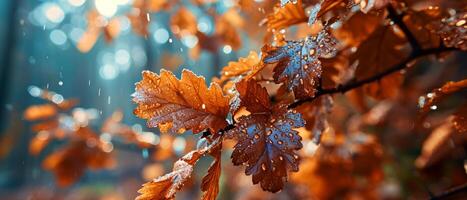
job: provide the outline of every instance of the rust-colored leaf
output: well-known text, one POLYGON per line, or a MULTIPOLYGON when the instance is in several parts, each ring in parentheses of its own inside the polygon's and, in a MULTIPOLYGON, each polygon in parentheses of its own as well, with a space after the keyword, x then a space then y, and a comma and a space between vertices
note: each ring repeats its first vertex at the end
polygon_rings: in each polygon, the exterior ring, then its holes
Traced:
POLYGON ((463 134, 467 134, 467 104, 464 104, 460 109, 453 114, 453 123, 454 127, 459 133, 463 134))
POLYGON ((214 83, 208 88, 205 84, 204 78, 197 76, 189 70, 183 70, 181 79, 179 80, 170 72, 162 69, 160 75, 147 71, 143 71, 143 80, 136 84, 136 90, 133 96, 133 101, 139 105, 134 111, 137 116, 148 120, 148 127, 161 127, 172 132, 183 132, 186 130, 192 130, 195 134, 207 129, 211 130, 214 133, 225 127, 227 123, 225 119, 229 110, 229 99, 222 94, 222 91, 218 85, 214 83))
POLYGON ((173 167, 173 171, 165 175, 159 177, 150 182, 144 184, 142 188, 137 192, 141 194, 135 200, 166 200, 175 198, 176 192, 180 190, 183 185, 188 181, 191 176, 195 164, 201 157, 219 144, 220 140, 216 140, 207 147, 205 148, 192 151, 185 155, 177 161, 175 163, 173 167))
POLYGON ((274 13, 268 15, 267 18, 267 24, 268 30, 273 32, 278 31, 296 24, 307 22, 308 18, 305 13, 305 10, 302 3, 302 0, 299 0, 295 3, 290 3, 286 4, 282 7, 279 7, 275 9, 274 13))
POLYGON ((24 112, 24 119, 31 121, 43 119, 46 119, 55 116, 57 113, 57 107, 51 104, 44 104, 40 105, 36 105, 28 107, 24 112))
POLYGON ((456 93, 463 90, 467 89, 467 79, 466 79, 455 82, 451 81, 450 81, 446 83, 441 87, 433 90, 429 93, 424 96, 419 97, 419 106, 421 109, 421 114, 423 115, 429 112, 433 106, 437 103, 438 103, 448 96, 456 93))
POLYGON ((296 98, 301 99, 314 96, 320 84, 322 69, 319 58, 328 56, 334 54, 336 42, 326 29, 315 36, 311 36, 299 41, 287 41, 286 45, 282 47, 272 48, 266 52, 266 55, 263 62, 268 64, 277 63, 274 69, 274 79, 276 83, 284 83, 287 87, 289 91, 293 91, 296 98))
POLYGON ((211 154, 212 155, 213 155, 215 160, 213 162, 209 168, 207 174, 203 177, 201 185, 201 190, 203 191, 202 200, 216 200, 216 198, 219 192, 219 181, 221 173, 221 145, 218 146, 220 147, 215 148, 211 154))
POLYGON ((240 99, 244 106, 252 112, 250 115, 240 117, 234 128, 227 133, 227 137, 232 137, 237 138, 238 142, 235 146, 231 157, 234 165, 239 165, 246 164, 245 174, 252 175, 254 185, 259 183, 264 190, 274 192, 281 190, 286 179, 288 170, 298 171, 298 156, 295 151, 302 149, 301 138, 295 128, 304 127, 304 122, 300 114, 295 111, 287 110, 285 105, 280 104, 276 106, 267 108, 270 103, 265 103, 257 108, 253 106, 258 105, 254 99, 249 99, 255 96, 267 96, 267 91, 259 86, 254 86, 255 82, 250 80, 248 84, 248 90, 240 83, 241 88, 246 92, 240 93, 240 99))
MULTIPOLYGON (((350 56, 350 63, 358 65, 357 66, 355 74, 357 80, 363 80, 383 72, 389 68, 397 64, 406 57, 408 56, 403 48, 406 41, 397 31, 394 26, 381 26, 373 32, 369 37, 369 38, 360 44, 356 53, 350 56)), ((380 98, 394 97, 397 93, 392 92, 398 90, 402 82, 402 78, 400 73, 395 73, 390 76, 371 84, 364 86, 368 94, 376 98, 382 99, 380 98)))

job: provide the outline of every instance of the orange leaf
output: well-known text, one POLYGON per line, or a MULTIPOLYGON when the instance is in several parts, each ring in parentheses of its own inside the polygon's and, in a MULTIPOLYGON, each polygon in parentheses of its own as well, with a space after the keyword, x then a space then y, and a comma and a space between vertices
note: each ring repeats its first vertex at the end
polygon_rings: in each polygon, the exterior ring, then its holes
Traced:
POLYGON ((281 29, 287 28, 295 24, 307 22, 308 18, 305 13, 305 10, 302 4, 302 0, 299 0, 295 3, 289 3, 285 5, 282 7, 276 8, 275 12, 267 16, 267 24, 268 30, 273 32, 283 30, 281 29))
POLYGON ((196 133, 198 133, 206 129, 210 130, 214 133, 223 128, 227 125, 226 119, 229 109, 229 99, 222 94, 222 91, 218 85, 214 83, 210 87, 206 87, 204 78, 197 76, 192 72, 188 70, 182 70, 182 79, 178 80, 171 72, 165 70, 161 70, 160 75, 147 71, 143 71, 143 80, 136 84, 136 91, 133 95, 133 101, 139 105, 134 111, 137 116, 148 120, 148 127, 162 127, 173 132, 183 132, 189 129, 196 133))
POLYGON ((36 105, 28 107, 24 112, 24 118, 27 120, 31 121, 49 118, 55 116, 57 113, 57 107, 51 104, 44 104, 42 105, 36 105))

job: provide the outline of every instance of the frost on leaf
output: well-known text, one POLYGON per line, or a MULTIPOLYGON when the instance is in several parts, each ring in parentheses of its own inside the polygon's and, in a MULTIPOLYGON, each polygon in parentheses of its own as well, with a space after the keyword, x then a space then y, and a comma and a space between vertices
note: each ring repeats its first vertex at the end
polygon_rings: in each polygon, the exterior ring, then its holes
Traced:
POLYGON ((215 159, 209 168, 207 174, 203 177, 201 185, 202 192, 203 190, 202 200, 216 200, 216 198, 219 192, 219 181, 221 173, 221 145, 218 145, 218 146, 214 148, 212 152, 210 153, 214 158, 215 159))
POLYGON ((307 17, 301 0, 299 0, 295 3, 288 3, 281 7, 275 9, 274 13, 268 15, 267 18, 267 26, 268 30, 272 32, 279 31, 285 28, 287 28, 293 25, 306 22, 307 21, 307 17))
POLYGON ((317 35, 308 37, 303 40, 297 41, 287 41, 286 45, 282 47, 271 47, 267 46, 263 47, 266 53, 263 63, 277 63, 274 69, 274 79, 276 83, 284 83, 287 87, 289 91, 293 91, 296 98, 301 99, 314 96, 319 86, 322 72, 320 58, 328 56, 335 53, 336 40, 331 36, 327 30, 323 30, 317 35))
POLYGON ((146 119, 149 127, 159 127, 161 131, 180 132, 187 130, 192 130, 195 134, 207 129, 214 133, 223 128, 227 125, 225 118, 229 110, 229 99, 223 95, 221 88, 216 84, 211 84, 210 88, 206 87, 204 78, 197 76, 189 70, 183 70, 181 79, 179 80, 170 72, 162 69, 160 75, 147 71, 143 71, 143 80, 136 84, 136 90, 133 96, 133 101, 137 103, 138 107, 134 110, 135 115, 141 118, 146 119))
POLYGON ((231 93, 231 89, 234 84, 233 83, 238 77, 242 76, 246 76, 247 79, 253 76, 263 67, 259 66, 260 64, 260 59, 259 55, 255 52, 251 51, 247 57, 240 58, 236 61, 229 62, 228 65, 223 68, 221 72, 221 77, 213 79, 213 82, 215 82, 222 86, 225 93, 231 93))
POLYGON ((268 102, 257 102, 255 96, 261 97, 267 95, 266 90, 257 85, 254 81, 248 81, 248 84, 242 83, 237 85, 241 102, 251 114, 247 116, 243 116, 238 119, 236 126, 227 133, 227 137, 235 137, 238 141, 231 156, 234 165, 246 165, 245 173, 252 176, 254 184, 260 183, 261 187, 266 191, 277 192, 283 188, 283 183, 287 178, 287 172, 289 169, 293 171, 298 171, 298 158, 296 151, 302 148, 301 138, 295 128, 304 127, 304 122, 300 114, 295 111, 287 110, 286 105, 280 104, 271 108, 268 98, 264 98, 268 102))
POLYGON ((218 147, 220 140, 216 140, 208 146, 204 148, 192 151, 185 155, 177 161, 175 163, 172 172, 168 174, 159 177, 150 182, 145 183, 142 188, 137 192, 141 194, 135 199, 138 200, 163 200, 174 199, 176 192, 180 190, 183 185, 189 180, 193 171, 194 166, 199 159, 208 152, 212 149, 218 147))

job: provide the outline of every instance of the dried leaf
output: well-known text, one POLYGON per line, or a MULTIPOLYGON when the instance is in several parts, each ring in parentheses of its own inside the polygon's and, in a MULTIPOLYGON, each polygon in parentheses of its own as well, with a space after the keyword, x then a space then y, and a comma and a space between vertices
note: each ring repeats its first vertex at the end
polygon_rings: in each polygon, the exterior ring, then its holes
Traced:
POLYGON ((63 148, 56 151, 52 154, 47 157, 43 162, 43 166, 45 169, 53 172, 55 176, 57 182, 59 186, 67 186, 77 181, 82 175, 88 167, 95 169, 108 168, 113 166, 114 162, 112 158, 109 153, 103 151, 99 146, 95 146, 91 147, 87 145, 85 140, 84 140, 74 142, 68 147, 63 148))
POLYGON ((286 4, 282 7, 276 8, 274 12, 274 13, 268 15, 267 18, 267 26, 269 31, 274 32, 284 29, 296 24, 307 22, 308 18, 305 13, 305 10, 302 4, 302 0, 299 0, 295 3, 290 3, 286 4))
POLYGON ((216 200, 216 198, 219 192, 219 181, 221 173, 221 145, 219 145, 220 146, 212 151, 216 151, 210 154, 213 155, 215 159, 209 168, 207 174, 203 177, 201 185, 201 190, 203 191, 202 200, 216 200))
POLYGON ((211 84, 210 88, 206 87, 204 78, 197 76, 189 70, 183 70, 181 79, 179 80, 170 72, 162 69, 160 75, 148 71, 144 71, 142 81, 136 84, 136 91, 133 95, 133 101, 137 103, 138 107, 134 110, 135 115, 144 119, 148 119, 148 127, 160 127, 162 131, 170 129, 171 132, 183 132, 190 129, 195 133, 208 129, 215 133, 227 125, 226 119, 229 109, 229 99, 222 94, 222 91, 217 84, 211 84))
POLYGON ((188 35, 196 35, 197 31, 197 22, 196 17, 188 8, 182 7, 172 16, 170 23, 171 23, 171 29, 172 31, 177 37, 181 38, 188 35))
POLYGON ((204 154, 208 152, 219 144, 220 140, 216 140, 207 147, 205 148, 192 151, 185 155, 177 161, 175 163, 172 172, 163 176, 157 178, 150 182, 144 184, 142 188, 137 192, 141 194, 135 199, 138 200, 162 200, 171 199, 175 198, 175 195, 188 180, 190 178, 193 171, 193 168, 196 163, 204 154))
POLYGON ((41 105, 36 105, 28 107, 24 112, 24 119, 31 121, 43 119, 46 119, 57 115, 57 107, 51 104, 43 104, 41 105))
POLYGON ((466 134, 467 132, 467 104, 465 104, 457 111, 452 115, 454 116, 452 122, 453 120, 454 129, 455 127, 457 131, 462 134, 466 134))
POLYGON ((424 96, 419 97, 419 106, 421 110, 421 114, 424 115, 430 111, 432 107, 433 106, 437 103, 438 103, 448 96, 454 94, 463 90, 467 89, 467 79, 466 79, 455 82, 451 81, 450 81, 446 83, 440 88, 435 89, 431 92, 424 96))
MULTIPOLYGON (((356 53, 350 56, 350 63, 357 64, 357 67, 355 73, 357 80, 363 80, 381 73, 395 65, 408 56, 405 52, 403 48, 406 42, 404 38, 399 35, 394 28, 394 26, 381 26, 373 32, 369 37, 369 38, 360 44, 356 53)), ((396 73, 390 76, 371 84, 364 86, 368 94, 378 99, 392 97, 397 94, 392 91, 398 91, 398 88, 402 82, 401 74, 396 73)))
POLYGON ((328 125, 327 118, 331 111, 333 103, 331 97, 327 95, 324 95, 313 101, 309 103, 306 103, 298 107, 295 109, 301 113, 302 117, 305 121, 306 126, 305 126, 308 130, 312 131, 313 136, 313 140, 312 140, 315 144, 319 144, 321 140, 322 134, 328 125))
MULTIPOLYGON (((259 108, 254 108, 256 104, 250 105, 256 101, 248 98, 253 98, 253 94, 260 96, 268 96, 265 88, 257 89, 261 86, 254 86, 255 82, 250 80, 248 83, 248 90, 240 93, 240 101, 252 112, 250 115, 240 117, 234 128, 227 133, 227 137, 233 137, 237 138, 238 142, 235 146, 231 157, 234 165, 239 165, 246 164, 245 174, 249 175, 253 175, 252 179, 254 184, 260 183, 261 187, 266 191, 277 192, 283 188, 283 182, 287 177, 287 170, 298 171, 298 155, 294 152, 302 148, 301 139, 297 131, 292 129, 304 126, 304 122, 299 113, 291 110, 287 110, 285 105, 280 104, 272 108, 266 108, 270 103, 263 102, 259 108)), ((244 86, 240 83, 241 88, 246 87, 244 86)))
POLYGON ((325 29, 316 36, 311 36, 299 41, 287 41, 286 45, 282 47, 264 47, 267 54, 262 62, 270 64, 277 63, 274 69, 274 79, 276 83, 284 83, 287 87, 289 91, 293 91, 296 98, 300 99, 314 96, 319 86, 322 71, 321 67, 321 63, 318 58, 329 56, 331 54, 335 53, 335 49, 336 41, 325 29))

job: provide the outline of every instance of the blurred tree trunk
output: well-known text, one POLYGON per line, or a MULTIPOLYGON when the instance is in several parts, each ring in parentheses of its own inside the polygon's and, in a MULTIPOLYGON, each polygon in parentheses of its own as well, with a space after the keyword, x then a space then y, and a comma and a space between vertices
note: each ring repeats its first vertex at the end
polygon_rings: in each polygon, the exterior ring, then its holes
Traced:
POLYGON ((12 69, 12 65, 14 61, 15 51, 15 46, 17 34, 17 25, 19 22, 18 14, 19 6, 23 0, 13 0, 4 2, 6 5, 6 9, 4 6, 4 10, 8 13, 6 13, 5 27, 1 28, 6 32, 4 40, 3 53, 1 60, 0 75, 0 133, 2 133, 7 123, 7 117, 8 107, 7 105, 9 97, 10 87, 10 80, 12 69))

